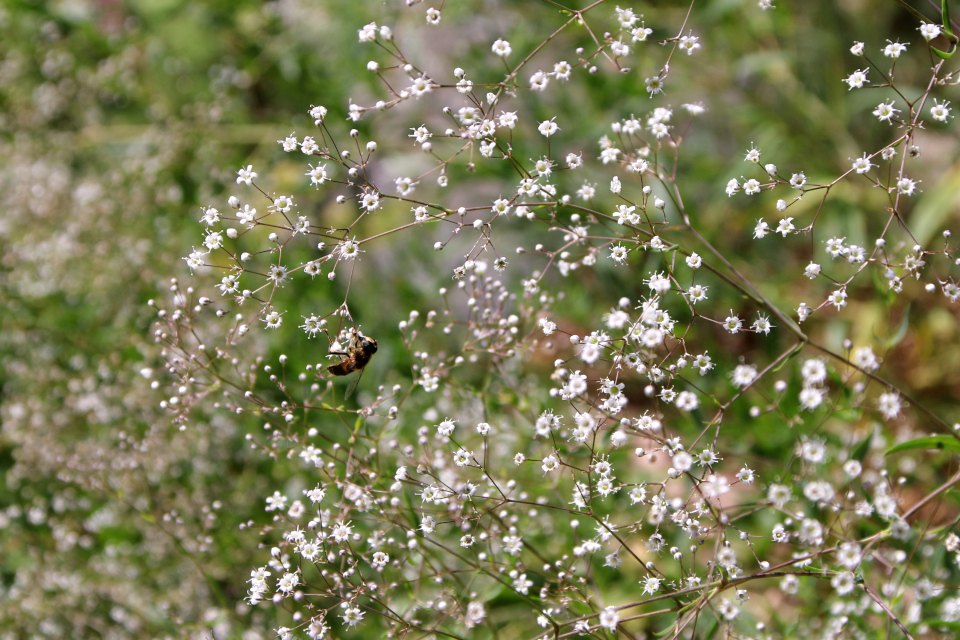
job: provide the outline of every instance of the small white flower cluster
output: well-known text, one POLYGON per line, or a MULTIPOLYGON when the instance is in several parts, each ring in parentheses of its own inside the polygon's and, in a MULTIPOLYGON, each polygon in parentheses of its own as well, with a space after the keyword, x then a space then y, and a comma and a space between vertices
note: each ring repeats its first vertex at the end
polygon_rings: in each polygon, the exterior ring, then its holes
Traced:
MULTIPOLYGON (((677 168, 689 121, 705 110, 700 104, 655 107, 647 114, 616 117, 592 154, 576 146, 581 123, 546 111, 534 121, 523 99, 558 92, 579 73, 599 73, 593 59, 621 66, 655 33, 631 9, 616 7, 617 31, 606 34, 596 55, 582 49, 557 55, 552 70, 537 69, 506 40, 497 38, 485 55, 507 69, 504 82, 487 84, 458 66, 445 81, 433 80, 403 55, 391 29, 371 22, 359 31, 360 41, 379 44, 389 63, 367 65, 383 81, 388 100, 345 110, 351 120, 432 94, 424 103, 453 96, 442 112, 447 124, 419 113, 402 137, 434 165, 426 170, 370 160, 381 151, 375 141, 334 146, 324 106, 308 112, 323 134, 278 141, 286 152, 318 157, 306 173, 310 187, 339 190, 335 204, 354 207, 337 228, 316 226, 314 215, 299 215, 292 196, 269 196, 265 217, 232 199, 235 217, 204 209, 204 248, 187 259, 192 268, 230 264, 219 286, 223 299, 239 309, 221 359, 250 325, 249 306, 267 327, 279 330, 286 309, 280 288, 347 271, 335 308, 303 316, 306 337, 328 336, 331 356, 360 369, 369 358, 347 328, 364 286, 354 274, 419 252, 418 238, 454 262, 435 269, 446 281, 433 302, 400 320, 398 340, 381 339, 380 351, 405 367, 352 410, 338 402, 323 364, 300 371, 301 397, 284 373, 255 363, 283 399, 270 401, 251 373, 229 387, 245 390, 223 406, 264 416, 273 439, 261 449, 274 457, 281 441, 322 481, 291 504, 279 489, 265 501, 274 526, 285 531, 268 564, 252 573, 247 600, 299 606, 337 600, 344 626, 383 624, 391 634, 434 632, 452 620, 468 629, 493 622, 485 595, 501 589, 537 603, 536 626, 571 633, 618 632, 622 606, 600 606, 610 584, 591 562, 616 576, 624 565, 643 576, 637 601, 676 591, 679 604, 704 585, 730 593, 710 599, 717 622, 733 629, 750 593, 717 579, 761 578, 774 563, 791 566, 780 588, 798 594, 800 576, 829 574, 837 597, 850 595, 868 546, 853 538, 863 519, 879 516, 898 528, 897 499, 880 458, 836 430, 832 419, 860 428, 841 411, 870 409, 887 421, 909 422, 903 395, 892 385, 866 393, 882 363, 870 346, 833 351, 816 326, 806 334, 787 316, 785 299, 808 288, 838 312, 858 305, 858 273, 882 265, 891 291, 900 293, 909 274, 919 280, 928 260, 953 252, 886 245, 920 184, 893 161, 898 147, 915 157, 913 134, 843 162, 843 175, 822 184, 802 171, 781 173, 752 142, 743 159, 763 173, 728 180, 726 194, 752 196, 745 206, 761 206, 773 190, 795 194, 775 201, 778 214, 849 179, 889 198, 888 219, 872 248, 855 238, 823 203, 809 222, 801 205, 770 223, 759 217, 752 237, 781 236, 777 260, 800 281, 779 290, 761 279, 771 263, 751 264, 731 238, 708 239, 678 184, 677 168), (743 424, 769 434, 770 442, 792 439, 787 456, 755 471, 741 458, 743 424), (457 181, 481 168, 510 167, 509 176, 474 202, 457 181), (415 606, 372 624, 399 584, 409 585, 415 606), (794 235, 819 233, 824 223, 834 234, 788 256, 794 235), (300 266, 286 260, 312 235, 324 238, 300 266), (771 378, 800 352, 799 383, 771 378), (598 595, 573 615, 568 598, 586 586, 598 595), (383 258, 377 244, 413 236, 409 244, 383 258), (743 505, 777 516, 774 525, 744 515, 743 505), (760 555, 760 536, 793 552, 760 555), (238 249, 255 238, 267 243, 256 252, 238 249), (640 535, 648 551, 641 558, 631 540, 640 535), (758 477, 779 478, 759 490, 758 477), (457 576, 471 573, 469 588, 457 576)), ((688 33, 661 41, 693 57, 709 42, 688 33)), ((899 109, 891 96, 872 112, 881 122, 906 126, 899 109)), ((644 78, 650 98, 662 100, 669 65, 644 78)), ((869 64, 843 80, 851 90, 864 88, 879 71, 869 64)), ((184 380, 207 372, 198 356, 178 359, 184 380)), ((325 616, 297 618, 308 635, 326 633, 325 616)), ((951 103, 934 100, 928 114, 935 122, 948 122, 951 103)), ((892 63, 914 51, 890 41, 882 52, 892 63)), ((936 282, 953 302, 960 290, 946 275, 936 282)), ((238 172, 237 184, 255 187, 252 165, 238 172)), ((426 9, 429 27, 443 26, 440 9, 426 9)), ((801 302, 796 312, 803 323, 815 310, 801 302)))

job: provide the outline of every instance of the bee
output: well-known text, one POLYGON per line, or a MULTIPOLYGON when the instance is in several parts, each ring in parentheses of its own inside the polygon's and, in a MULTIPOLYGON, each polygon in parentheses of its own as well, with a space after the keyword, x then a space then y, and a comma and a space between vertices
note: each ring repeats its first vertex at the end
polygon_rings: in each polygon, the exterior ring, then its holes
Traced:
POLYGON ((353 329, 350 337, 350 341, 346 352, 331 351, 329 355, 338 355, 344 357, 340 362, 327 367, 327 371, 336 376, 345 376, 357 371, 361 372, 348 389, 345 397, 350 397, 355 390, 364 369, 378 349, 377 341, 353 329))

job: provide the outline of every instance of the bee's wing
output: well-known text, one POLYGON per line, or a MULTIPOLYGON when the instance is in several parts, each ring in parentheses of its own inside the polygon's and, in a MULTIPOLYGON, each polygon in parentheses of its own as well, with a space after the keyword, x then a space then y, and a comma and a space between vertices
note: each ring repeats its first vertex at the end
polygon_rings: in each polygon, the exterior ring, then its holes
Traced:
POLYGON ((345 394, 344 399, 347 400, 353 395, 357 388, 365 367, 360 369, 357 375, 349 385, 345 394))

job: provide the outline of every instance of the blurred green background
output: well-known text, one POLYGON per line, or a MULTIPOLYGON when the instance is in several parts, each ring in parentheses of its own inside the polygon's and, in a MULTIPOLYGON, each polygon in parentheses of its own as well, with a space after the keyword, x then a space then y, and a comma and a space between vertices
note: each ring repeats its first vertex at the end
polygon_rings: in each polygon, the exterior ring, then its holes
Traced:
MULTIPOLYGON (((338 0, 197 2, 176 0, 27 2, 12 0, 0 7, 0 437, 0 638, 272 637, 274 609, 242 604, 250 569, 263 561, 256 536, 239 530, 240 523, 265 521, 260 496, 296 471, 248 450, 244 438, 257 424, 199 415, 181 432, 158 407, 162 395, 138 371, 158 364, 149 299, 166 300, 171 277, 193 284, 181 258, 201 242, 201 206, 225 207, 238 167, 254 163, 268 191, 304 193, 302 205, 328 211, 330 195, 306 190, 301 166, 284 155, 275 141, 312 129, 307 108, 322 103, 338 115, 331 127, 342 134, 352 126, 381 143, 384 175, 427 169, 423 156, 398 132, 441 116, 409 109, 353 124, 342 119, 348 100, 370 105, 384 93, 365 66, 376 50, 357 42, 356 30, 369 21, 390 25, 427 73, 449 79, 455 66, 466 67, 472 79, 500 79, 488 46, 501 36, 525 53, 565 19, 547 3, 498 1, 446 3, 442 27, 430 32, 422 16, 426 5, 338 0)), ((749 241, 755 220, 773 210, 775 195, 727 199, 725 182, 756 169, 741 162, 751 141, 786 174, 803 170, 812 182, 826 181, 849 168, 849 159, 879 148, 895 135, 869 114, 886 95, 850 91, 840 80, 862 64, 847 53, 853 39, 865 39, 875 58, 888 37, 921 48, 915 21, 893 2, 877 0, 783 2, 775 11, 758 11, 753 0, 698 1, 689 25, 705 47, 693 65, 677 58, 666 91, 670 105, 702 101, 708 110, 689 130, 678 170, 685 204, 703 234, 732 256, 752 255, 736 264, 774 300, 789 299, 810 256, 833 234, 870 246, 885 220, 885 197, 866 183, 846 183, 830 194, 808 251, 783 252, 778 243, 749 241)), ((926 406, 949 415, 960 392, 956 311, 930 307, 913 287, 892 302, 878 283, 864 279, 851 291, 853 312, 810 329, 833 349, 848 335, 862 343, 892 335, 909 306, 914 331, 885 358, 900 363, 891 376, 913 390, 926 406)), ((435 277, 430 241, 386 244, 363 257, 354 276, 368 294, 350 301, 366 332, 381 339, 383 378, 403 379, 397 323, 412 309, 429 308, 448 276, 435 277)), ((530 119, 556 118, 588 157, 611 122, 652 109, 642 81, 660 70, 662 50, 638 53, 631 73, 602 72, 527 102, 530 119)), ((923 147, 917 172, 943 176, 924 185, 909 221, 930 240, 956 218, 958 136, 952 121, 923 147)), ((634 284, 623 270, 603 269, 568 297, 568 316, 588 326, 634 284)), ((662 1, 635 7, 660 38, 674 35, 686 12, 684 4, 662 1)), ((482 166, 460 198, 511 192, 515 180, 505 168, 482 166)), ((918 95, 929 61, 920 53, 898 66, 898 83, 918 95)), ((306 313, 343 295, 337 288, 283 292, 306 313)), ((745 353, 771 355, 787 343, 744 340, 745 353)), ((571 50, 590 41, 575 29, 557 46, 571 50)), ((791 214, 810 218, 820 201, 812 194, 791 214)), ((269 348, 279 354, 296 328, 292 321, 269 348)), ((410 213, 390 208, 377 223, 387 228, 410 213)), ((612 3, 598 21, 612 28, 612 3)), ((517 140, 537 157, 537 140, 517 140)), ((587 176, 603 189, 610 177, 587 176)))

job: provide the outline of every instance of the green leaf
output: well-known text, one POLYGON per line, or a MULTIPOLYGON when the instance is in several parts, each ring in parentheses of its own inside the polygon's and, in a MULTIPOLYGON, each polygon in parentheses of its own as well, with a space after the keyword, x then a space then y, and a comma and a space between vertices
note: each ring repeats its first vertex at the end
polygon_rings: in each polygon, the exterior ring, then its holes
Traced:
POLYGON ((955 44, 950 52, 946 52, 942 51, 932 46, 931 49, 935 55, 945 60, 950 59, 953 55, 955 51, 955 44))
POLYGON ((954 35, 950 25, 950 21, 948 0, 942 0, 941 19, 941 28, 950 43, 950 50, 945 52, 933 47, 930 47, 934 53, 943 59, 949 59, 955 53, 958 40, 957 36, 954 35))
POLYGON ((713 638, 715 638, 720 628, 716 618, 712 618, 709 623, 710 625, 707 630, 704 636, 703 635, 704 640, 710 640, 713 638))
POLYGON ((876 335, 877 339, 881 341, 887 350, 891 349, 901 342, 905 336, 909 325, 910 308, 909 304, 905 310, 899 326, 894 334, 887 338, 876 335))
POLYGON ((954 213, 957 207, 960 190, 960 163, 952 166, 942 168, 946 170, 934 185, 929 185, 914 211, 910 216, 909 225, 918 244, 925 247, 932 241, 934 237, 954 213))
POLYGON ((888 450, 885 455, 906 451, 922 449, 936 449, 960 453, 960 441, 952 436, 940 435, 913 439, 897 445, 888 450))
MULTIPOLYGON (((831 417, 837 420, 848 423, 855 423, 862 417, 863 413, 862 409, 850 408, 835 411, 831 417)), ((865 440, 869 443, 869 437, 865 440)))
POLYGON ((676 623, 672 623, 663 629, 659 631, 655 631, 653 635, 656 637, 665 637, 669 634, 675 631, 675 627, 676 623))
POLYGON ((874 434, 871 433, 861 440, 854 448, 851 454, 851 458, 862 462, 869 450, 870 443, 874 434))
POLYGON ((950 622, 943 620, 935 619, 933 620, 927 620, 926 623, 930 626, 939 629, 943 628, 952 629, 960 631, 960 622, 950 622))
POLYGON ((773 369, 774 372, 778 372, 784 367, 794 358, 800 353, 805 345, 805 343, 798 343, 791 352, 778 366, 773 369))

